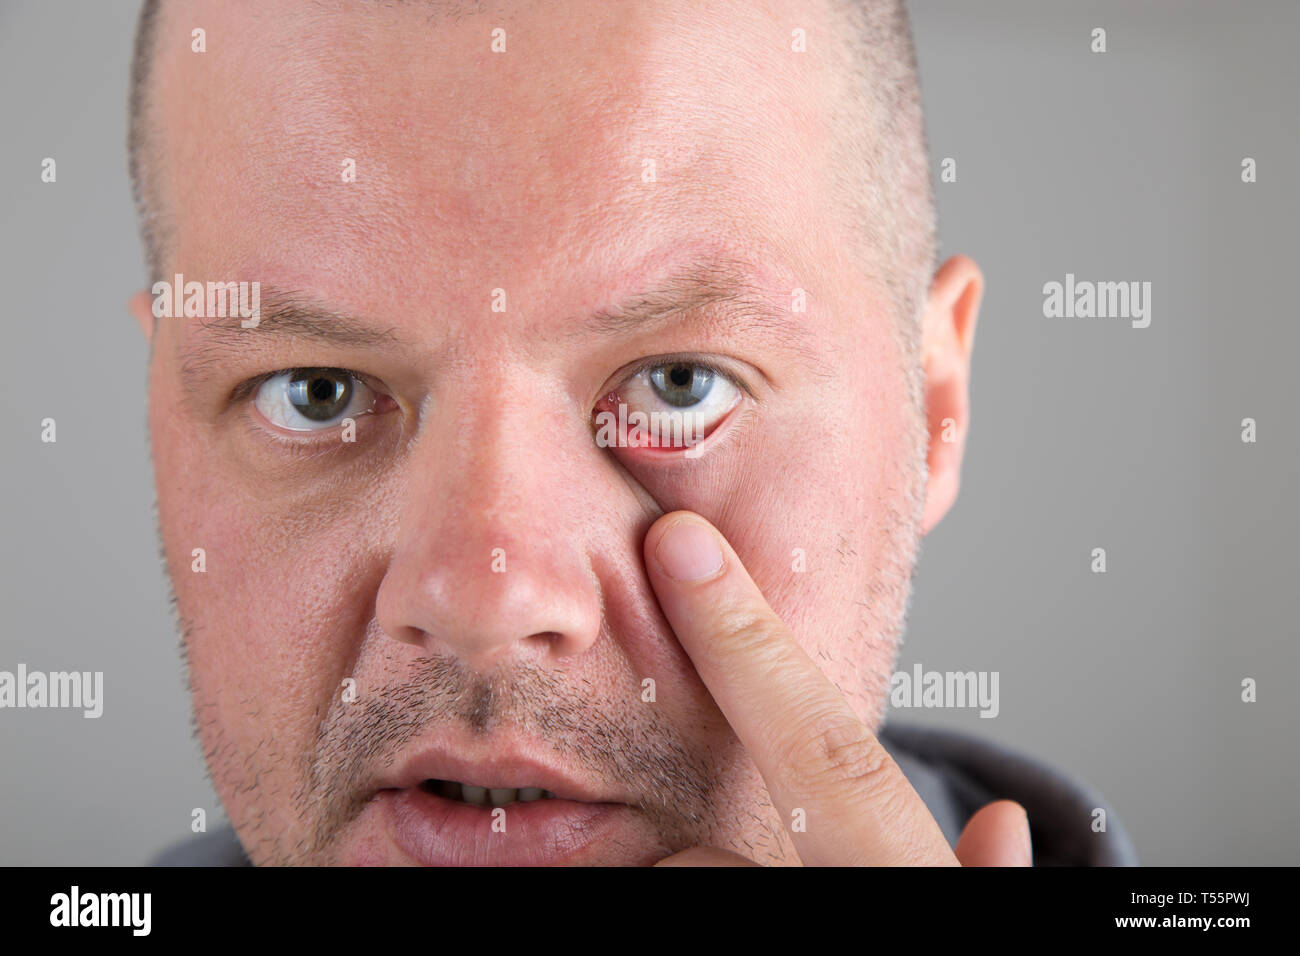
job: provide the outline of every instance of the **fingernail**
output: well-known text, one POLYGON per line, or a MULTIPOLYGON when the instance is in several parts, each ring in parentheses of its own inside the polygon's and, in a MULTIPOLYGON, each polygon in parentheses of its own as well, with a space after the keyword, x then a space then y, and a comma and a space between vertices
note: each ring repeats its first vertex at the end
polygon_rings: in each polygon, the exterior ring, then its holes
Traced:
POLYGON ((688 519, 681 519, 672 524, 662 536, 656 548, 655 555, 662 569, 670 578, 685 582, 704 580, 715 575, 723 566, 723 555, 715 533, 710 528, 688 519))

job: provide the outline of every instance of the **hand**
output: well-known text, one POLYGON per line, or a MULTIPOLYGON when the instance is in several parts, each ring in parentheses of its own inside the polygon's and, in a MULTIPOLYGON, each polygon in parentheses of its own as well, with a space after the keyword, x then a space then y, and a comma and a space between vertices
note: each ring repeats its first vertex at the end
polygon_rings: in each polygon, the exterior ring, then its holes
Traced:
MULTIPOLYGON (((791 839, 804 865, 1031 865, 1029 826, 1024 809, 1010 800, 985 806, 969 820, 953 853, 935 820, 891 756, 772 610, 723 536, 700 516, 680 510, 660 517, 647 533, 644 546, 648 574, 664 613, 709 691, 754 762, 788 830, 796 807, 804 811, 807 826, 790 832, 791 839)), ((698 847, 675 853, 657 865, 756 865, 741 856, 718 848, 698 847)))

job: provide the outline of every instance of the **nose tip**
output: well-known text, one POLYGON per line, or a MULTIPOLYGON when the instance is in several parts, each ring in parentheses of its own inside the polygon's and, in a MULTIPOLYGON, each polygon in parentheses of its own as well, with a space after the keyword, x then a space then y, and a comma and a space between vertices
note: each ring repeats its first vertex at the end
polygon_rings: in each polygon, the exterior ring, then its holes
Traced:
POLYGON ((390 638, 420 647, 430 654, 451 652, 473 669, 488 669, 510 654, 524 653, 536 657, 561 658, 581 654, 595 642, 601 627, 601 608, 591 572, 574 550, 553 539, 528 545, 518 542, 509 547, 464 546, 425 548, 409 545, 395 558, 380 588, 376 606, 380 627, 390 638))

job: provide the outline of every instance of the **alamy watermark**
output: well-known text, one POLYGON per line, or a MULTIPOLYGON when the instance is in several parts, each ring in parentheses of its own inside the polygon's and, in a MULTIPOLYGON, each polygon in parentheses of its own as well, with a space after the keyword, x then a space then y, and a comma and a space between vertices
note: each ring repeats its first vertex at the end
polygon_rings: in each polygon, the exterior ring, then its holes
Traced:
POLYGON ((685 457, 695 457, 700 453, 694 449, 707 436, 705 422, 702 416, 690 410, 659 412, 629 411, 625 404, 619 403, 616 412, 606 409, 595 414, 597 447, 686 449, 685 457))
POLYGON ((1151 281, 1094 282, 1089 280, 1076 280, 1073 273, 1067 273, 1064 282, 1050 281, 1043 285, 1044 302, 1043 315, 1048 318, 1129 318, 1133 328, 1147 328, 1151 321, 1151 281))
POLYGON ((50 925, 54 927, 112 927, 131 928, 133 936, 148 936, 151 931, 151 892, 98 893, 82 892, 78 885, 72 885, 68 893, 57 893, 51 896, 50 925))
POLYGON ((256 281, 201 282, 194 280, 185 282, 183 274, 177 273, 172 283, 162 279, 152 285, 153 300, 152 312, 155 318, 173 318, 186 317, 209 318, 241 317, 243 328, 256 328, 260 321, 260 283, 256 281))
POLYGON ((99 718, 103 711, 103 672, 58 671, 54 672, 29 671, 24 663, 18 663, 16 673, 0 670, 0 708, 27 708, 82 709, 84 718, 99 718))
POLYGON ((920 663, 916 663, 911 671, 898 671, 892 677, 890 683, 890 704, 896 708, 980 708, 980 718, 993 718, 999 714, 999 672, 974 671, 956 672, 925 671, 920 663))

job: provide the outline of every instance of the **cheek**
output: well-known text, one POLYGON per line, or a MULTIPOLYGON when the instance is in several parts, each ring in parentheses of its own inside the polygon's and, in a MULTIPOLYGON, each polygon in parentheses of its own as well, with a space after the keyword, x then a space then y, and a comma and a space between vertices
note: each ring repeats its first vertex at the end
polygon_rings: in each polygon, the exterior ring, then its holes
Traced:
POLYGON ((375 592, 385 563, 383 502, 314 500, 288 507, 247 487, 228 458, 204 444, 203 432, 177 422, 154 428, 159 517, 179 612, 189 631, 187 646, 197 705, 216 718, 227 735, 260 740, 271 734, 287 746, 309 739, 314 714, 323 707, 347 673, 365 637, 375 592), (194 570, 195 548, 202 548, 205 571, 194 570))
MULTIPOLYGON (((773 608, 838 685, 850 690, 863 670, 878 672, 890 669, 913 557, 914 520, 908 503, 916 494, 917 463, 910 460, 909 419, 902 377, 873 373, 819 389, 816 400, 789 402, 780 417, 749 418, 723 449, 675 472, 638 476, 664 510, 689 509, 705 515, 724 533, 773 608), (823 400, 826 393, 840 396, 833 404, 823 400)), ((878 370, 898 367, 897 356, 861 356, 859 360, 878 370)))
POLYGON ((749 446, 754 459, 737 475, 728 494, 718 500, 714 520, 731 543, 768 602, 807 647, 842 629, 842 597, 857 590, 853 578, 863 572, 855 553, 864 517, 858 492, 862 474, 850 467, 844 446, 852 443, 845 433, 793 427, 777 429, 762 442, 749 446))

